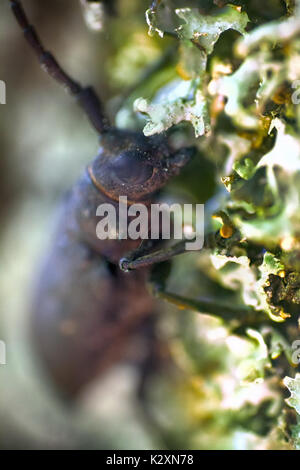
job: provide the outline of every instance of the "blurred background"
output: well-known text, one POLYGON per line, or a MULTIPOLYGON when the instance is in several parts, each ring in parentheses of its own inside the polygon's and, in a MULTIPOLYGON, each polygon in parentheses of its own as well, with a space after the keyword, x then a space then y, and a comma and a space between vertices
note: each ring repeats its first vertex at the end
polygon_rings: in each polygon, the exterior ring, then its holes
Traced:
MULTIPOLYGON (((40 369, 30 345, 28 330, 32 292, 40 264, 47 250, 56 219, 56 212, 63 194, 74 182, 97 151, 97 137, 79 108, 65 92, 42 71, 24 39, 10 11, 8 0, 1 3, 0 26, 0 77, 7 85, 6 105, 0 105, 0 235, 0 296, 0 340, 7 342, 7 364, 0 367, 0 448, 141 449, 162 448, 166 445, 160 435, 162 430, 170 448, 245 448, 264 447, 264 435, 268 430, 268 423, 255 421, 256 406, 262 398, 272 401, 272 416, 276 415, 276 392, 260 383, 240 387, 240 381, 246 372, 239 367, 242 357, 256 361, 261 352, 249 341, 228 336, 225 327, 216 320, 177 309, 162 303, 158 307, 161 312, 160 331, 176 362, 176 373, 155 378, 149 390, 149 398, 159 431, 155 433, 141 412, 135 396, 138 373, 132 365, 122 363, 90 386, 75 404, 63 404, 58 398, 40 369), (243 403, 250 403, 242 415, 237 413, 243 403)), ((29 17, 46 45, 69 73, 83 84, 93 84, 106 103, 109 113, 113 116, 125 98, 130 97, 117 119, 118 124, 128 127, 143 127, 144 121, 130 112, 133 99, 138 96, 151 97, 155 90, 176 76, 174 65, 166 60, 152 79, 141 83, 135 92, 135 84, 147 66, 154 63, 172 47, 172 39, 149 38, 145 18, 148 0, 116 1, 118 14, 108 17, 100 32, 92 31, 85 21, 81 2, 72 0, 25 0, 24 5, 29 17)), ((205 273, 209 269, 205 255, 194 254, 174 260, 169 288, 193 296, 205 293, 230 299, 231 293, 213 283, 205 273)), ((205 202, 214 192, 217 162, 210 163, 202 156, 177 182, 170 186, 170 191, 194 201, 205 202)))

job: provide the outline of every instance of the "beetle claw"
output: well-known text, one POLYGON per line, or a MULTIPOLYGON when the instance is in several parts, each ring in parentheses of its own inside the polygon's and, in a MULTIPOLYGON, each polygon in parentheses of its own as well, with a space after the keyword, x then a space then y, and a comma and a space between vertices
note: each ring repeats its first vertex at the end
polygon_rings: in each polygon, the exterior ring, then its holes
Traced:
POLYGON ((120 258, 119 264, 119 268, 124 272, 128 272, 130 271, 129 266, 129 262, 130 262, 128 258, 122 258, 121 260, 120 258))

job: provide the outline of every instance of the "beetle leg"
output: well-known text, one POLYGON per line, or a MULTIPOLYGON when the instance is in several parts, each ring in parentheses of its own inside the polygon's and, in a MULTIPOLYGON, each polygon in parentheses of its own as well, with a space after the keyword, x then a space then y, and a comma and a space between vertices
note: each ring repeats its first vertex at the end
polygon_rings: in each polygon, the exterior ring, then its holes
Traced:
POLYGON ((211 299, 205 298, 192 299, 179 295, 163 291, 154 284, 153 291, 156 297, 167 301, 175 305, 180 309, 194 311, 199 313, 208 314, 217 318, 223 319, 227 322, 234 322, 234 329, 242 327, 244 325, 248 327, 262 323, 267 320, 265 315, 261 311, 257 311, 250 307, 249 307, 218 303, 211 299))
POLYGON ((127 257, 121 259, 119 263, 120 269, 126 272, 132 270, 147 267, 157 263, 163 262, 168 260, 174 256, 184 253, 186 250, 185 245, 187 240, 181 240, 179 243, 175 244, 168 248, 164 248, 154 251, 142 254, 138 253, 136 257, 136 251, 127 257))
MULTIPOLYGON (((182 254, 186 252, 191 252, 188 250, 186 250, 186 242, 193 242, 195 239, 190 240, 184 239, 169 247, 159 249, 155 251, 151 251, 147 249, 142 253, 138 250, 133 252, 128 256, 121 259, 119 263, 120 269, 126 272, 132 270, 146 267, 169 260, 175 256, 182 254)), ((215 246, 215 233, 208 233, 204 238, 203 248, 211 248, 215 246)), ((157 240, 157 242, 161 242, 163 240, 157 240)))
POLYGON ((50 52, 45 49, 34 27, 30 24, 25 12, 19 0, 9 0, 13 14, 22 30, 25 38, 35 53, 43 69, 53 78, 59 83, 72 95, 77 98, 78 102, 85 112, 91 123, 100 135, 101 134, 110 128, 109 123, 107 118, 104 114, 102 104, 92 87, 82 87, 79 83, 75 81, 64 71, 50 52))
MULTIPOLYGON (((135 264, 136 260, 147 257, 152 253, 154 248, 161 243, 162 240, 158 239, 159 240, 144 239, 141 243, 137 249, 127 254, 126 257, 122 258, 119 263, 120 269, 126 272, 132 269, 136 269, 135 264), (131 268, 132 262, 134 267, 131 268)), ((142 266, 136 266, 139 267, 144 267, 142 266)))
MULTIPOLYGON (((190 239, 184 239, 171 246, 153 251, 147 250, 143 253, 135 251, 120 260, 119 265, 120 269, 126 272, 132 270, 146 267, 169 260, 173 257, 182 254, 186 252, 190 253, 191 251, 186 249, 186 243, 190 243, 195 242, 196 238, 190 239)), ((199 251, 202 249, 213 249, 218 245, 222 247, 227 246, 234 241, 235 242, 240 239, 240 233, 236 231, 235 237, 225 238, 218 232, 210 232, 204 235, 204 238, 202 247, 192 251, 199 251)))

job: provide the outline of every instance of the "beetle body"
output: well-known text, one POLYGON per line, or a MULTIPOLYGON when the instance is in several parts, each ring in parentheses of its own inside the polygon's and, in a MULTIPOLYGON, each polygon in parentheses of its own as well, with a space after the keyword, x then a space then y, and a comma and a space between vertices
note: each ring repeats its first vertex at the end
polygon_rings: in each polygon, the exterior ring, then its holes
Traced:
MULTIPOLYGON (((83 109, 100 139, 99 153, 65 198, 55 237, 36 286, 32 318, 33 341, 40 361, 60 393, 66 396, 74 396, 98 374, 114 364, 123 353, 129 339, 146 318, 153 314, 153 302, 148 293, 145 282, 148 275, 148 268, 125 274, 119 267, 119 261, 128 252, 137 252, 142 239, 125 239, 117 234, 109 239, 98 239, 97 234, 97 208, 103 204, 113 205, 118 217, 120 196, 124 196, 128 204, 141 203, 149 207, 156 194, 189 160, 192 154, 191 149, 174 150, 163 136, 145 137, 142 133, 117 129, 110 124, 103 110, 103 105, 92 87, 83 87, 65 72, 50 52, 45 49, 34 28, 29 22, 20 1, 9 0, 14 15, 23 32, 25 38, 36 55, 43 69, 72 95, 83 109)), ((155 262, 163 260, 160 253, 158 258, 155 262)), ((148 255, 146 265, 150 264, 148 255)))
MULTIPOLYGON (((139 272, 124 273, 117 268, 113 269, 107 258, 102 255, 103 241, 97 251, 97 239, 91 241, 91 235, 80 228, 80 221, 75 220, 80 210, 84 211, 91 198, 95 204, 102 202, 103 197, 93 185, 87 171, 82 178, 77 182, 65 200, 52 248, 44 264, 36 290, 36 295, 32 320, 33 338, 39 356, 51 377, 63 394, 74 395, 90 380, 116 360, 122 352, 121 345, 143 318, 152 312, 152 302, 145 288, 145 273, 139 272)), ((105 251, 114 257, 125 252, 127 243, 108 242, 109 246, 105 251)))
POLYGON ((153 301, 146 287, 148 269, 123 273, 118 266, 119 260, 127 253, 137 248, 142 240, 119 239, 101 240, 97 237, 96 228, 100 218, 95 215, 100 204, 113 204, 118 216, 119 206, 118 195, 126 196, 129 202, 142 202, 147 206, 153 201, 156 191, 165 185, 168 179, 178 173, 187 160, 187 154, 179 153, 176 158, 167 143, 161 138, 149 139, 138 133, 116 130, 109 131, 101 137, 100 152, 65 198, 52 248, 48 255, 37 286, 32 325, 34 341, 40 358, 61 392, 68 396, 76 394, 91 380, 112 365, 122 354, 130 337, 149 315, 153 314, 153 301))

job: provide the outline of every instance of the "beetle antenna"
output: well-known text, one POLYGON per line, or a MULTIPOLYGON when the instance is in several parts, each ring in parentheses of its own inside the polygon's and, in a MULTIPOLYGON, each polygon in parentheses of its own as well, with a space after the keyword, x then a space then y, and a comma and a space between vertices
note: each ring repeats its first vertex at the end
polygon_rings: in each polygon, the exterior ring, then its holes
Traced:
POLYGON ((45 49, 34 27, 30 24, 25 12, 20 1, 16 0, 9 0, 13 14, 22 30, 25 38, 37 56, 38 59, 41 66, 46 72, 66 89, 70 94, 76 98, 78 102, 85 112, 89 120, 98 133, 101 134, 107 131, 110 127, 109 122, 103 111, 103 105, 92 87, 82 87, 79 83, 75 81, 64 71, 50 52, 45 49))

